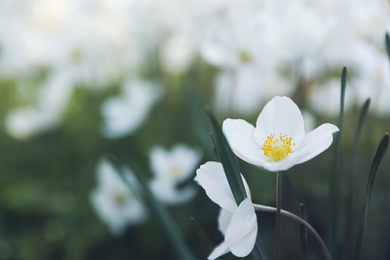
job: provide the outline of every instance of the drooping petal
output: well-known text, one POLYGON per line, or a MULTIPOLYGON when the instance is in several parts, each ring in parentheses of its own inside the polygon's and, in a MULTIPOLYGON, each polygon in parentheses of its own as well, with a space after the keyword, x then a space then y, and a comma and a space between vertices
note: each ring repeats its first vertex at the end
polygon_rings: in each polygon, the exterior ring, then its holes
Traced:
POLYGON ((275 136, 279 136, 279 134, 286 135, 294 140, 292 142, 296 144, 295 147, 298 146, 305 136, 305 132, 303 118, 299 108, 290 98, 284 96, 282 97, 277 96, 270 100, 263 109, 259 116, 257 120, 256 127, 254 133, 254 138, 262 147, 263 141, 271 134, 275 134, 275 136))
POLYGON ((244 120, 238 119, 226 119, 223 123, 223 131, 233 151, 238 157, 247 162, 253 164, 263 167, 264 161, 268 159, 260 149, 261 147, 254 138, 254 134, 255 128, 250 124, 244 120))
POLYGON ((333 133, 338 132, 339 128, 333 124, 325 123, 315 129, 307 134, 301 144, 296 149, 294 152, 295 154, 294 156, 297 164, 305 162, 311 159, 319 154, 328 148, 331 144, 333 140, 333 133))
POLYGON ((225 235, 228 227, 234 214, 234 212, 229 211, 225 209, 221 208, 220 211, 218 218, 218 227, 222 234, 225 235))
POLYGON ((208 162, 205 164, 200 166, 200 168, 196 172, 196 180, 203 188, 210 199, 217 204, 222 208, 226 209, 233 212, 237 209, 237 205, 229 185, 224 172, 223 167, 221 163, 213 162, 208 162))
POLYGON ((255 244, 258 230, 257 219, 255 211, 253 206, 249 198, 242 201, 234 214, 232 219, 226 232, 225 241, 228 245, 230 250, 235 256, 242 257, 247 256, 252 250, 255 244))
POLYGON ((212 252, 208 257, 209 260, 213 260, 229 252, 230 251, 227 244, 224 242, 223 242, 216 247, 214 249, 212 252))

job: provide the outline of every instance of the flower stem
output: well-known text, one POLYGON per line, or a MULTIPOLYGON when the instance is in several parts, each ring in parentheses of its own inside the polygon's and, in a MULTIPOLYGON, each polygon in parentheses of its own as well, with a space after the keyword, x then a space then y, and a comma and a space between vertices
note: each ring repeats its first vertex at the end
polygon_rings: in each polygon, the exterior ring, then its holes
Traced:
MULTIPOLYGON (((328 249, 326 245, 320 236, 314 228, 307 222, 298 216, 288 211, 282 210, 280 210, 281 215, 282 215, 289 218, 294 220, 305 226, 312 234, 315 237, 324 253, 325 257, 326 260, 332 260, 332 258, 328 249)), ((268 212, 277 213, 277 208, 261 205, 257 204, 253 204, 255 209, 264 212, 268 212)))
POLYGON ((282 176, 280 171, 277 171, 276 178, 276 232, 275 251, 275 259, 278 260, 280 259, 281 229, 281 198, 282 180, 282 176))

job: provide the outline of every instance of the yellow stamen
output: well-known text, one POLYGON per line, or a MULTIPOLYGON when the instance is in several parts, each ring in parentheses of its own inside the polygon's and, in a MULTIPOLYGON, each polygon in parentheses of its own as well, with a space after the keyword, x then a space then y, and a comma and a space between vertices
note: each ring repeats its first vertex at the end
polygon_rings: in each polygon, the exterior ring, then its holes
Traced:
POLYGON ((262 148, 259 148, 264 151, 264 155, 276 161, 278 161, 286 157, 287 157, 288 154, 292 153, 291 146, 295 146, 295 143, 290 143, 292 142, 292 138, 285 135, 279 134, 279 138, 278 138, 274 140, 275 134, 271 134, 265 140, 262 148))

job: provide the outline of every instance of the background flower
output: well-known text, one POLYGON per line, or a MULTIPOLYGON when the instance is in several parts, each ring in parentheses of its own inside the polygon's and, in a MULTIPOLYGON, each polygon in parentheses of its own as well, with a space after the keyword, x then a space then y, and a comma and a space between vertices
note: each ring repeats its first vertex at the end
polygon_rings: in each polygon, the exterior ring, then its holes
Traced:
POLYGON ((150 165, 155 177, 150 182, 150 187, 157 197, 163 202, 172 205, 186 203, 195 196, 197 189, 191 184, 185 184, 183 187, 184 182, 188 180, 194 175, 194 171, 201 158, 201 153, 197 150, 190 147, 184 144, 177 144, 168 151, 161 147, 152 147, 150 154, 150 165))
MULTIPOLYGON (((98 185, 91 193, 91 201, 99 217, 107 226, 110 232, 114 235, 123 235, 128 226, 140 224, 146 219, 146 210, 142 202, 137 197, 121 179, 113 166, 107 159, 101 159, 98 164, 97 173, 98 181, 98 185)), ((125 172, 126 177, 131 183, 134 174, 126 167, 125 172)))
POLYGON ((102 129, 103 135, 109 138, 119 138, 130 134, 137 130, 147 118, 149 112, 159 96, 160 96, 161 90, 156 85, 151 82, 134 81, 130 81, 125 83, 122 96, 109 99, 102 105, 102 112, 104 119, 104 125, 102 129))

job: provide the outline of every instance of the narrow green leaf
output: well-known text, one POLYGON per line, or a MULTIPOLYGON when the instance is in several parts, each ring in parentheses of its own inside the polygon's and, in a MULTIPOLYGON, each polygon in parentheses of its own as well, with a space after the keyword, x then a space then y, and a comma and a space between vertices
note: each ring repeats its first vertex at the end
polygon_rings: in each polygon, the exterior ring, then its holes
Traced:
POLYGON ((253 259, 257 259, 268 260, 268 258, 265 252, 266 252, 264 246, 263 247, 263 242, 259 234, 258 233, 256 243, 254 249, 251 254, 251 255, 253 259))
POLYGON ((385 39, 386 49, 390 60, 390 38, 389 33, 386 33, 385 39))
MULTIPOLYGON (((304 259, 307 260, 309 259, 309 249, 308 236, 308 232, 305 226, 304 225, 300 225, 300 238, 302 251, 304 259)), ((303 203, 301 203, 299 208, 300 210, 300 217, 306 221, 307 221, 307 217, 306 210, 303 203)))
MULTIPOLYGON (((368 213, 373 187, 376 175, 380 164, 387 150, 389 142, 389 135, 387 132, 382 139, 379 145, 373 160, 370 170, 367 183, 365 199, 365 203, 363 220, 361 234, 361 238, 357 238, 361 241, 360 243, 360 250, 359 259, 363 259, 364 257, 365 238, 367 229, 367 225, 368 213)), ((358 244, 359 246, 359 241, 358 244)))
POLYGON ((347 77, 347 68, 345 67, 343 67, 341 79, 341 91, 340 108, 340 114, 339 123, 339 127, 342 127, 343 123, 343 117, 345 98, 346 85, 347 77))
POLYGON ((347 77, 347 69, 345 66, 342 71, 341 80, 341 88, 340 109, 339 122, 338 126, 340 130, 335 139, 335 143, 334 164, 331 178, 330 197, 331 201, 329 231, 329 250, 333 255, 336 247, 335 243, 337 235, 338 217, 339 204, 340 194, 341 166, 341 138, 343 131, 344 102, 345 96, 346 85, 347 77))
POLYGON ((212 148, 215 159, 220 162, 221 160, 219 153, 218 154, 217 144, 212 132, 210 132, 210 137, 212 141, 213 145, 213 147, 212 148))
POLYGON ((194 256, 191 253, 186 246, 181 238, 179 230, 172 218, 150 190, 145 183, 143 171, 138 168, 135 164, 131 167, 136 176, 132 183, 126 178, 122 169, 122 163, 117 159, 113 155, 108 157, 115 167, 119 176, 124 182, 131 190, 136 190, 148 207, 151 214, 155 219, 160 228, 170 241, 173 247, 180 258, 186 260, 195 260, 194 256))
POLYGON ((361 131, 365 121, 366 117, 367 116, 370 105, 370 98, 368 98, 364 104, 361 112, 360 115, 359 121, 355 137, 355 144, 359 142, 360 138, 361 131))
POLYGON ((352 254, 353 242, 353 228, 356 224, 353 217, 354 194, 355 184, 355 180, 357 172, 358 166, 358 151, 361 133, 369 109, 370 103, 370 98, 368 98, 364 104, 361 111, 356 131, 355 140, 353 160, 352 166, 348 174, 348 187, 346 208, 345 235, 346 247, 345 254, 344 258, 351 258, 352 254))
POLYGON ((202 227, 197 221, 194 217, 191 217, 190 219, 193 227, 195 231, 199 238, 207 248, 208 252, 211 252, 213 248, 209 238, 206 233, 202 227))
POLYGON ((236 160, 236 158, 227 141, 222 131, 220 126, 213 115, 210 110, 206 108, 207 115, 209 116, 210 121, 213 132, 214 139, 220 158, 222 164, 229 183, 231 189, 237 204, 238 205, 247 197, 238 166, 236 160))

